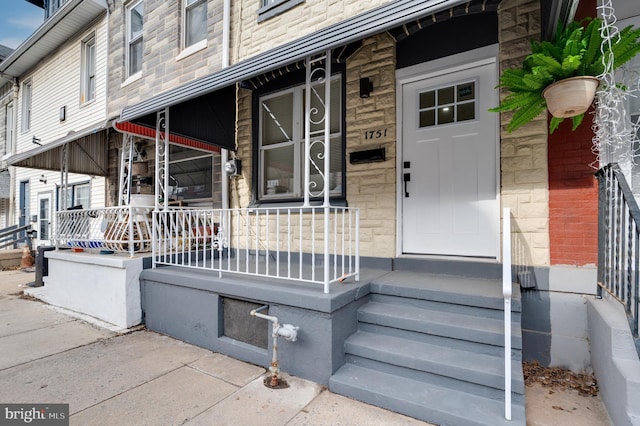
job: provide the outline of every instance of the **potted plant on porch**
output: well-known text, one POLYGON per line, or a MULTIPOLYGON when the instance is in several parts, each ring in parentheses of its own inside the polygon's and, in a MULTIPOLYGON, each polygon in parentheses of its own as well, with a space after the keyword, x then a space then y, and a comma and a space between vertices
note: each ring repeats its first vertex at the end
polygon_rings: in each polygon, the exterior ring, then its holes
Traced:
POLYGON ((574 131, 583 120, 584 114, 592 103, 599 82, 596 77, 604 72, 603 56, 613 55, 613 68, 617 69, 640 52, 640 30, 629 26, 620 31, 618 36, 613 38, 611 44, 603 43, 601 32, 602 20, 588 18, 580 22, 573 21, 565 27, 560 26, 553 41, 531 41, 532 53, 525 58, 521 67, 507 69, 501 74, 499 87, 507 88, 510 92, 497 107, 489 110, 493 112, 513 111, 513 115, 506 129, 510 132, 530 121, 548 108, 553 117, 550 123, 550 133, 554 131, 565 118, 572 118, 574 131))

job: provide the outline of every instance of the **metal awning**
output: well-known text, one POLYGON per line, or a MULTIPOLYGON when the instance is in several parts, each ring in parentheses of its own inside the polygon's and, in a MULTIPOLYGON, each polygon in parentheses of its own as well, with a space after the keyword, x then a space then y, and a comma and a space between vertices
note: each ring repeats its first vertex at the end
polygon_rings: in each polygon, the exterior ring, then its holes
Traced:
POLYGON ((105 0, 70 0, 65 3, 28 38, 0 63, 0 73, 13 77, 19 77, 56 49, 101 14, 105 13, 107 9, 107 4, 105 0))
POLYGON ((60 171, 62 167, 62 152, 63 146, 67 145, 67 166, 68 172, 97 176, 108 176, 108 143, 107 132, 109 121, 102 121, 77 132, 71 132, 65 136, 52 142, 46 143, 38 147, 12 156, 7 159, 7 164, 14 166, 46 170, 60 171))
POLYGON ((396 0, 349 19, 340 22, 240 62, 213 74, 183 85, 148 99, 137 104, 125 107, 122 111, 120 121, 132 121, 154 113, 161 109, 187 101, 257 76, 337 47, 342 46, 385 31, 402 24, 410 22, 465 2, 465 0, 396 0))

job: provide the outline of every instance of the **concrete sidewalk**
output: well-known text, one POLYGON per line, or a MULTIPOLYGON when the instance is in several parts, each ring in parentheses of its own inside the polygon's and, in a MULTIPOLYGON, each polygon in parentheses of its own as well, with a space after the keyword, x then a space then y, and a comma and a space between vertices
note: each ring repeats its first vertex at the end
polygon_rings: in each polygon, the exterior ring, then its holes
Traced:
POLYGON ((290 388, 277 390, 266 388, 262 382, 267 370, 153 332, 141 330, 127 334, 118 334, 71 317, 45 304, 20 297, 22 286, 34 280, 34 274, 21 271, 2 271, 0 278, 0 403, 69 403, 71 425, 241 425, 253 423, 262 425, 423 425, 427 423, 333 394, 318 384, 282 374, 290 388))
MULTIPOLYGON (((69 403, 71 425, 243 425, 253 423, 261 425, 423 425, 427 423, 334 394, 318 384, 282 374, 290 388, 277 390, 266 388, 262 383, 266 372, 265 368, 246 363, 146 330, 120 334, 74 318, 48 305, 20 297, 25 285, 34 280, 34 272, 2 271, 0 275, 0 403, 69 403)), ((598 410, 603 410, 598 397, 585 404, 586 398, 563 393, 531 392, 527 389, 527 423, 533 425, 562 424, 607 425, 606 410, 602 416, 598 410)))

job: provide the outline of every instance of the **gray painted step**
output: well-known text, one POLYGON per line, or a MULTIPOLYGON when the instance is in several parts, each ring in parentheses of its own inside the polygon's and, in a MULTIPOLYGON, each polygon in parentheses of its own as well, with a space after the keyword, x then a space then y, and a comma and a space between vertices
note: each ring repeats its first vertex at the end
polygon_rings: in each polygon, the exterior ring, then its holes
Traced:
MULTIPOLYGON (((444 346, 465 351, 470 351, 491 356, 502 357, 504 352, 504 348, 499 346, 483 344, 441 336, 431 335, 409 330, 405 330, 373 324, 363 323, 358 323, 358 330, 366 332, 398 337, 416 341, 440 346, 444 346)), ((521 349, 512 349, 512 359, 520 363, 522 356, 521 349)))
MULTIPOLYGON (((416 271, 393 271, 375 279, 371 283, 371 292, 395 296, 444 302, 463 305, 502 310, 504 305, 501 280, 495 279, 466 277, 462 276, 427 273, 416 271)), ((520 289, 515 283, 512 287, 512 312, 521 312, 520 289)))
MULTIPOLYGON (((420 371, 385 363, 368 358, 364 358, 353 355, 347 355, 345 359, 347 363, 357 366, 370 369, 405 378, 426 383, 432 385, 450 389, 500 401, 504 400, 504 390, 489 387, 440 375, 424 371, 420 371)), ((515 403, 524 404, 525 395, 523 394, 512 392, 512 397, 515 403)))
MULTIPOLYGON (((502 358, 481 354, 395 337, 358 331, 347 339, 345 346, 346 353, 420 371, 424 371, 498 389, 504 389, 504 364, 502 358)), ((516 361, 512 365, 512 382, 513 392, 524 394, 524 384, 521 363, 516 361)))
MULTIPOLYGON (((442 310, 431 310, 406 304, 370 302, 358 309, 358 320, 362 322, 382 325, 395 328, 409 330, 498 346, 504 346, 504 320, 468 315, 456 312, 449 312, 442 310)), ((522 342, 520 326, 518 322, 512 322, 512 346, 521 350, 522 342)))
MULTIPOLYGON (((464 305, 458 305, 450 303, 420 299, 416 299, 373 293, 369 297, 370 301, 385 303, 391 303, 400 304, 404 306, 413 306, 425 309, 439 311, 460 313, 462 314, 495 319, 502 321, 504 317, 503 313, 503 309, 493 309, 464 305)), ((511 312, 513 322, 520 322, 521 316, 521 312, 511 312)))
POLYGON ((382 407, 422 420, 442 425, 483 425, 487 426, 504 425, 525 425, 525 412, 523 404, 514 404, 512 408, 512 421, 504 420, 504 402, 417 381, 347 363, 330 378, 330 390, 338 393, 382 407))

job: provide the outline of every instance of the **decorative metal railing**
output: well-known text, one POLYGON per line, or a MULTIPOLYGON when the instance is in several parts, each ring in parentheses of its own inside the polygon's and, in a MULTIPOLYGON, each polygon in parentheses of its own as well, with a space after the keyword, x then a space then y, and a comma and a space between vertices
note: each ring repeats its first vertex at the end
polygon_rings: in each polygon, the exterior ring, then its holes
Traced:
POLYGON ((598 295, 602 296, 603 290, 624 305, 634 337, 638 339, 640 302, 639 295, 640 271, 640 210, 625 177, 617 164, 610 164, 600 169, 596 174, 599 184, 599 220, 598 231, 599 235, 598 250, 598 295))
POLYGON ((85 209, 60 211, 56 213, 56 224, 54 232, 56 248, 74 248, 110 250, 116 253, 126 253, 132 256, 137 253, 152 252, 152 243, 151 239, 152 233, 151 217, 152 207, 121 206, 98 209, 85 209))
POLYGON ((153 255, 154 265, 169 265, 217 271, 220 276, 224 273, 232 273, 292 280, 322 284, 327 294, 332 283, 359 276, 359 209, 340 207, 288 207, 282 208, 228 209, 202 210, 180 208, 154 212, 154 246, 153 255))

